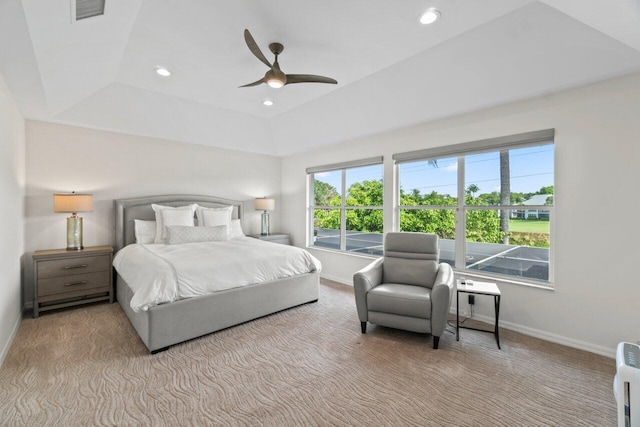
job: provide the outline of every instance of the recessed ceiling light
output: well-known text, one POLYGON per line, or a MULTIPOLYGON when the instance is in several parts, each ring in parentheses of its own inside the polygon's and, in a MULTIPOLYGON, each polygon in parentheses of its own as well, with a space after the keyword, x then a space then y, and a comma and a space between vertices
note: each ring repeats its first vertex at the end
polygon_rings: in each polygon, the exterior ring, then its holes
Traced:
POLYGON ((268 99, 264 99, 262 102, 263 105, 268 106, 273 106, 274 104, 274 102, 272 100, 268 99))
POLYGON ((163 77, 169 77, 171 74, 170 70, 164 67, 158 66, 155 70, 157 74, 163 77))
POLYGON ((431 24, 437 21, 440 17, 441 13, 437 10, 433 8, 430 8, 421 15, 419 20, 421 24, 426 25, 431 24))

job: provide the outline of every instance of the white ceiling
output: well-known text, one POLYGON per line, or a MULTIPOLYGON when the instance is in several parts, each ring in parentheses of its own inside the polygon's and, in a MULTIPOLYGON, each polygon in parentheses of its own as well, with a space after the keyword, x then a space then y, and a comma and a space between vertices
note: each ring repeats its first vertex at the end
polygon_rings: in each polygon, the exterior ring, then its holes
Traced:
POLYGON ((106 15, 77 22, 71 21, 72 0, 0 0, 0 69, 26 118, 275 155, 286 155, 371 134, 553 92, 625 74, 640 71, 640 1, 618 0, 605 4, 598 0, 400 0, 326 0, 320 3, 291 0, 250 1, 170 0, 106 0, 106 15), (268 59, 273 59, 267 44, 277 41, 286 46, 278 61, 286 73, 327 75, 338 80, 339 85, 297 84, 274 90, 265 85, 248 88, 237 87, 260 79, 268 69, 247 49, 242 33, 247 27, 268 59), (442 19, 432 26, 419 26, 417 16, 431 6, 442 12, 442 19), (170 78, 159 78, 153 69, 160 64, 174 72, 170 78), (266 108, 260 102, 269 97, 276 104, 266 108))

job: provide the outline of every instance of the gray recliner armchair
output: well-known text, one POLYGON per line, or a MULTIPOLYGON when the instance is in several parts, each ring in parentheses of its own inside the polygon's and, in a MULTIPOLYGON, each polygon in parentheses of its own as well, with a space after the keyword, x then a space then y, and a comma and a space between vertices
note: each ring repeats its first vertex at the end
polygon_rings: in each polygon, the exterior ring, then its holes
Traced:
POLYGON ((358 272, 354 276, 354 285, 357 310, 361 324, 362 334, 366 333, 367 322, 388 327, 433 335, 433 348, 437 350, 440 337, 445 329, 454 288, 454 276, 451 266, 445 263, 439 263, 439 243, 437 234, 395 232, 385 235, 384 256, 358 272))

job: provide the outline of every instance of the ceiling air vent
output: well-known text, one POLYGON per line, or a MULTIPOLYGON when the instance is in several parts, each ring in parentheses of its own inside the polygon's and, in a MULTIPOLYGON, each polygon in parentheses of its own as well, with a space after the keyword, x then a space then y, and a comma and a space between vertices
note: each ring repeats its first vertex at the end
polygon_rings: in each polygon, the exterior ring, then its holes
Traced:
POLYGON ((104 14, 105 4, 105 0, 75 0, 76 10, 76 21, 97 16, 104 14))

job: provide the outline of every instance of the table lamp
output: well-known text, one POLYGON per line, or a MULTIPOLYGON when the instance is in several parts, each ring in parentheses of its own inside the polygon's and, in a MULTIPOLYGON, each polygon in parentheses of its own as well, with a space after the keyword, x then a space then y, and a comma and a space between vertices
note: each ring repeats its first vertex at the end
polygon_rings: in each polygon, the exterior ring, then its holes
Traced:
POLYGON ((59 213, 69 213, 73 214, 67 220, 67 251, 75 251, 83 249, 83 219, 76 214, 79 212, 89 212, 93 210, 93 194, 78 194, 73 192, 70 194, 54 194, 54 212, 59 213))
POLYGON ((275 200, 267 198, 256 198, 255 201, 255 210, 263 210, 262 216, 261 235, 269 235, 269 216, 268 211, 274 210, 275 206, 275 200))

